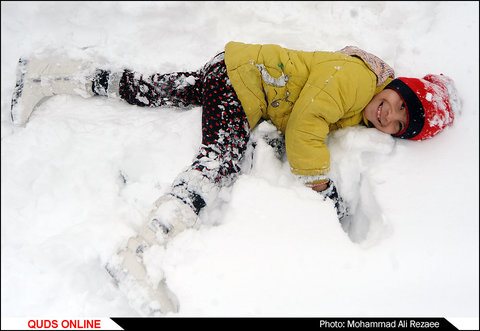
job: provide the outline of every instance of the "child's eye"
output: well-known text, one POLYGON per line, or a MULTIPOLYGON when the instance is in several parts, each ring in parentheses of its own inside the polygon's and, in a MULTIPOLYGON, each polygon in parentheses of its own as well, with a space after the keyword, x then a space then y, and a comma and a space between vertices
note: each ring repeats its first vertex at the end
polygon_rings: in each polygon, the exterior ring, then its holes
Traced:
POLYGON ((402 103, 401 108, 401 110, 405 109, 405 105, 406 104, 402 103))

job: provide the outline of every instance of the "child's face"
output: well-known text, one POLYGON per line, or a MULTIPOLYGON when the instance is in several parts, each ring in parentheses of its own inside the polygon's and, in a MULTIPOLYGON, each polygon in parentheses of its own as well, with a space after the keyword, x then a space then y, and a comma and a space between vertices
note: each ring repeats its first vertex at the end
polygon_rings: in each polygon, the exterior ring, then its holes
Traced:
POLYGON ((402 99, 393 89, 384 89, 373 98, 365 108, 365 115, 368 121, 374 125, 376 129, 388 134, 396 134, 402 131, 406 124, 407 118, 407 112, 402 99))

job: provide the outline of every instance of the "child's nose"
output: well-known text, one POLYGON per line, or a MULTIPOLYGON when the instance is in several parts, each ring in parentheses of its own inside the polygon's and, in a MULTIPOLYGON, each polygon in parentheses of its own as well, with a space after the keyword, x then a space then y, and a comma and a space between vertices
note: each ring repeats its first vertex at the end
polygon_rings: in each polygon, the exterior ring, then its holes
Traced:
POLYGON ((385 118, 388 124, 389 123, 393 120, 394 120, 394 113, 390 107, 386 112, 386 114, 385 118))
POLYGON ((388 123, 393 121, 397 121, 402 119, 402 115, 400 111, 395 111, 391 108, 387 111, 386 116, 386 118, 388 123))

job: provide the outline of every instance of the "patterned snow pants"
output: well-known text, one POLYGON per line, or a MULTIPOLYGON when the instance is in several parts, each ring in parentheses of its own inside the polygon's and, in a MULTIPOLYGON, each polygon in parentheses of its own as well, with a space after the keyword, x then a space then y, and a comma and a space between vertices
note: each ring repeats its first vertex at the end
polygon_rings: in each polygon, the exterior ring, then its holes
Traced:
MULTIPOLYGON (((250 130, 247 118, 227 75, 227 71, 224 60, 224 52, 216 56, 200 70, 192 72, 179 72, 164 74, 156 73, 146 77, 140 74, 127 70, 121 75, 119 87, 119 97, 131 104, 148 107, 171 106, 186 108, 194 106, 202 106, 202 145, 192 164, 174 180, 170 194, 182 200, 198 214, 201 209, 216 198, 220 189, 233 183, 240 170, 240 163, 245 153, 250 135, 250 130)), ((98 71, 92 89, 97 95, 103 88, 105 92, 109 73, 105 71, 98 71)))

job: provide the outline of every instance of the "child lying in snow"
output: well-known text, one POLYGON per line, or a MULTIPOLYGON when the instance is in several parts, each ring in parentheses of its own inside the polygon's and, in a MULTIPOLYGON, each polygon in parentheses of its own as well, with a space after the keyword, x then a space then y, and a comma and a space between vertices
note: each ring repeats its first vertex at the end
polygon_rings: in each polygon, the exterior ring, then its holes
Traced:
POLYGON ((44 98, 58 94, 77 94, 86 97, 97 95, 123 99, 131 104, 150 107, 169 106, 187 107, 202 106, 202 145, 192 164, 176 178, 169 193, 156 201, 152 212, 139 234, 128 241, 127 247, 112 259, 106 268, 126 292, 143 292, 145 300, 139 299, 134 305, 147 314, 158 312, 174 311, 179 308, 163 282, 156 288, 149 282, 142 260, 143 251, 152 245, 161 244, 181 231, 194 225, 201 210, 215 200, 221 187, 231 185, 238 176, 251 131, 261 119, 270 120, 284 136, 287 157, 293 173, 304 183, 325 197, 333 200, 340 222, 348 213, 348 208, 338 194, 334 183, 328 178, 330 158, 325 142, 328 133, 333 130, 362 123, 399 138, 414 140, 421 140, 434 136, 454 121, 454 109, 458 105, 452 79, 442 75, 427 75, 423 79, 409 78, 395 78, 392 68, 375 56, 350 45, 337 52, 305 52, 286 49, 276 45, 258 45, 230 42, 225 46, 225 51, 217 55, 199 71, 144 75, 128 70, 119 72, 98 68, 93 64, 67 60, 60 63, 36 58, 19 60, 18 76, 11 107, 12 120, 17 125, 25 125, 33 110, 44 98))

